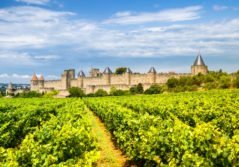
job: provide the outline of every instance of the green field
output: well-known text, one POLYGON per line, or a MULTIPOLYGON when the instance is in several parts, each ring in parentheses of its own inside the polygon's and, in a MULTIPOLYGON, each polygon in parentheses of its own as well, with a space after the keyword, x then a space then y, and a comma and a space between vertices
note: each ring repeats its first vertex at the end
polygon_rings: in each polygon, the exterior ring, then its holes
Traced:
POLYGON ((100 118, 107 128, 107 130, 113 134, 113 139, 116 144, 127 157, 129 161, 139 165, 150 166, 239 166, 239 90, 223 90, 221 91, 216 91, 185 93, 178 93, 155 95, 127 96, 113 97, 73 99, 46 99, 42 98, 24 99, 0 99, 0 166, 95 166, 100 159, 100 143, 96 136, 92 130, 92 112, 100 118))

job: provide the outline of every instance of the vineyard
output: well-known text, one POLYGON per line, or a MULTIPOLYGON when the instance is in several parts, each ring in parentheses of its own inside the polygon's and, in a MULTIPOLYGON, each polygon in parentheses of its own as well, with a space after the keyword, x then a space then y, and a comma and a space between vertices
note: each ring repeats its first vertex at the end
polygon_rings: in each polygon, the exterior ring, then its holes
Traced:
POLYGON ((64 166, 91 166, 99 157, 97 141, 91 132, 91 126, 86 107, 81 100, 73 99, 5 99, 1 99, 0 104, 0 166, 8 166, 15 167, 19 166, 24 167, 28 167, 35 166, 33 167, 64 166))
POLYGON ((100 159, 101 149, 98 138, 92 131, 92 112, 101 119, 109 132, 113 135, 113 139, 116 144, 127 157, 130 162, 140 166, 234 166, 239 166, 239 90, 226 90, 224 91, 215 91, 171 94, 116 97, 90 98, 76 99, 46 99, 42 98, 30 99, 0 99, 0 166, 91 166, 95 166, 100 159))

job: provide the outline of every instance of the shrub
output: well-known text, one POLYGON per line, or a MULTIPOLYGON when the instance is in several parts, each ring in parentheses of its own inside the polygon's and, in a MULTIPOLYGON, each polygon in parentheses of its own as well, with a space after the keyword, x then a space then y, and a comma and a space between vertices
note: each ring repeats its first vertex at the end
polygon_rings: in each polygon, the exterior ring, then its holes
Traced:
POLYGON ((166 84, 167 85, 169 89, 177 87, 178 83, 179 83, 178 79, 174 78, 170 78, 170 80, 169 78, 166 84))
POLYGON ((143 93, 148 94, 158 94, 163 92, 163 90, 161 86, 157 84, 154 84, 150 86, 151 87, 144 91, 146 92, 143 93))
POLYGON ((45 98, 51 98, 58 94, 60 92, 56 90, 53 90, 53 91, 45 93, 43 96, 45 98))
POLYGON ((221 88, 225 89, 230 87, 231 84, 230 77, 226 76, 222 76, 220 79, 220 88, 221 88))
POLYGON ((218 86, 219 85, 215 82, 208 82, 210 83, 206 83, 204 87, 206 90, 216 89, 218 86))
POLYGON ((89 97, 95 97, 95 94, 94 93, 90 93, 85 96, 89 97))
POLYGON ((127 90, 116 89, 115 87, 111 87, 110 94, 110 95, 115 96, 121 96, 128 95, 131 93, 127 90))
POLYGON ((107 96, 108 94, 105 90, 101 89, 99 89, 95 92, 95 96, 100 97, 107 96))
POLYGON ((233 81, 233 85, 235 88, 239 88, 239 71, 237 71, 237 74, 236 72, 235 77, 233 81))
POLYGON ((72 87, 70 88, 69 89, 70 97, 84 97, 85 95, 84 91, 78 87, 72 87))
POLYGON ((133 85, 130 89, 130 93, 133 94, 142 94, 144 91, 143 86, 140 82, 138 85, 134 86, 133 85))
POLYGON ((43 95, 35 91, 31 91, 27 92, 24 91, 24 92, 18 94, 14 97, 27 98, 39 97, 43 97, 41 96, 43 95))

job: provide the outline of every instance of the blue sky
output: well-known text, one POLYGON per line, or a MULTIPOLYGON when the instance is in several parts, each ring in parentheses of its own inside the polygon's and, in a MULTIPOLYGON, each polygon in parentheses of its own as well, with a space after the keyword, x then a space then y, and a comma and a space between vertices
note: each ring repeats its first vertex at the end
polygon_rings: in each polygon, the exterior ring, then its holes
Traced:
POLYGON ((222 69, 228 72, 238 71, 239 67, 239 1, 235 0, 196 0, 192 1, 184 0, 123 0, 119 1, 115 0, 0 0, 0 82, 29 83, 32 73, 43 74, 47 80, 59 78, 64 69, 73 68, 77 71, 82 70, 86 73, 93 67, 99 68, 103 71, 107 65, 113 70, 120 66, 126 66, 131 68, 135 72, 147 72, 150 67, 154 66, 158 72, 190 72, 190 68, 199 50, 210 70, 217 70, 222 69))

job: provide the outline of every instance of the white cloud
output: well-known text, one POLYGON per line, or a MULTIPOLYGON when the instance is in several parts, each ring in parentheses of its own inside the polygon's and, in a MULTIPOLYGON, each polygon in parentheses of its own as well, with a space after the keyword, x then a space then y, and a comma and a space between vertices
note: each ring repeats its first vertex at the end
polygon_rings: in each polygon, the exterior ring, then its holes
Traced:
POLYGON ((200 18, 200 12, 202 8, 201 6, 190 6, 192 7, 188 7, 176 9, 172 9, 164 10, 156 12, 134 13, 128 11, 124 12, 120 12, 116 13, 113 17, 105 21, 104 23, 109 24, 121 24, 125 25, 130 24, 139 24, 151 22, 175 22, 182 21, 195 20, 200 18))
POLYGON ((8 83, 12 82, 17 83, 29 83, 30 79, 31 79, 31 75, 25 74, 19 74, 15 73, 11 74, 4 73, 0 73, 0 83, 8 83))
POLYGON ((10 48, 42 48, 47 45, 49 46, 52 41, 52 36, 57 35, 56 33, 60 31, 63 32, 66 27, 68 22, 68 17, 75 15, 70 12, 61 12, 53 11, 37 7, 23 6, 19 7, 13 7, 4 9, 0 9, 0 33, 1 31, 0 38, 0 48, 5 48, 3 49, 10 48))
POLYGON ((214 11, 219 11, 232 10, 236 11, 239 10, 239 7, 231 6, 226 6, 218 5, 214 5, 213 8, 214 11))
POLYGON ((129 11, 125 11, 121 12, 118 12, 113 16, 118 17, 124 17, 132 15, 133 13, 129 11))
POLYGON ((197 25, 184 24, 164 26, 148 26, 144 28, 134 28, 131 30, 107 30, 97 29, 91 33, 92 35, 87 36, 86 40, 80 48, 89 48, 86 50, 95 50, 99 53, 107 55, 123 57, 152 57, 173 56, 180 55, 187 56, 191 56, 197 53, 200 47, 204 54, 211 55, 222 55, 228 52, 235 55, 239 52, 235 48, 239 46, 239 19, 234 19, 232 20, 218 22, 195 24, 197 25), (98 38, 93 38, 96 36, 98 38))
POLYGON ((7 51, 2 51, 0 52, 1 66, 15 67, 13 66, 36 66, 36 65, 44 63, 50 61, 59 59, 60 57, 56 55, 40 55, 35 53, 33 54, 27 53, 29 52, 25 52, 7 51))
POLYGON ((214 11, 223 11, 228 9, 230 7, 226 6, 214 5, 213 8, 214 11))
POLYGON ((38 61, 39 60, 43 61, 47 61, 56 60, 60 58, 59 56, 55 55, 35 55, 37 56, 32 56, 32 58, 38 61))
POLYGON ((17 2, 21 2, 29 4, 41 5, 45 5, 49 3, 51 1, 49 0, 16 0, 17 2))
MULTIPOLYGON (((10 74, 6 73, 0 73, 0 82, 7 83, 14 81, 14 83, 29 83, 32 77, 32 74, 20 74, 14 73, 10 74)), ((50 80, 54 80, 59 79, 59 76, 53 75, 48 75, 43 77, 45 78, 43 79, 50 80)), ((39 77, 43 74, 37 74, 36 73, 37 77, 39 77)))
MULTIPOLYGON (((170 22, 157 24, 158 20, 154 20, 149 24, 142 24, 150 21, 145 18, 141 24, 137 25, 113 26, 100 22, 92 21, 80 18, 77 14, 65 11, 56 11, 38 7, 26 6, 16 7, 4 8, 0 9, 0 68, 3 73, 7 70, 10 71, 17 71, 14 69, 20 69, 31 73, 40 70, 46 71, 51 66, 62 69, 71 66, 90 63, 81 62, 81 57, 88 56, 99 56, 118 57, 122 58, 129 57, 146 57, 195 56, 200 48, 203 55, 212 56, 222 56, 235 57, 239 55, 239 17, 215 22, 202 22, 198 23, 192 22, 170 22), (39 67, 44 66, 44 69, 39 67)), ((185 12, 177 12, 173 9, 171 14, 166 14, 167 21, 172 20, 176 20, 172 14, 178 14, 177 17, 181 20, 196 18, 200 17, 200 7, 189 10, 195 11, 195 15, 185 11, 186 7, 181 10, 185 12)), ((154 13, 135 13, 128 11, 115 13, 114 18, 128 18, 135 17, 143 18, 154 13)), ((30 79, 14 79, 12 74, 8 74, 9 77, 4 74, 0 74, 1 81, 21 81, 28 82, 30 79), (9 79, 3 79, 4 77, 9 79)), ((60 76, 45 76, 46 79, 56 79, 60 76)), ((91 58, 92 63, 97 65, 94 58, 91 58)), ((141 23, 141 21, 133 21, 133 23, 141 23)), ((160 17, 165 12, 161 11, 160 17)))
POLYGON ((25 52, 21 52, 7 51, 2 51, 0 52, 1 66, 5 66, 5 65, 9 67, 12 66, 17 66, 28 65, 32 66, 30 65, 35 65, 35 63, 29 54, 25 52))
MULTIPOLYGON (((0 9, 0 49, 2 50, 0 53, 1 62, 6 61, 14 66, 29 65, 36 65, 48 62, 54 64, 56 60, 61 60, 65 58, 61 51, 69 50, 68 58, 77 59, 77 57, 84 56, 89 52, 94 52, 98 55, 125 57, 151 57, 174 56, 178 55, 185 56, 194 56, 200 47, 203 54, 212 55, 222 55, 228 52, 233 55, 238 54, 239 40, 239 18, 217 22, 194 24, 174 22, 163 26, 151 25, 144 25, 143 27, 135 26, 125 29, 121 27, 108 27, 108 25, 78 18, 76 19, 76 14, 69 12, 62 12, 44 9, 37 7, 27 7, 16 7, 0 9), (38 51, 43 51, 47 54, 39 54, 38 51)), ((180 9, 174 9, 160 12, 160 16, 165 15, 172 20, 177 20, 173 14, 177 13, 180 19, 201 17, 197 14, 201 9, 200 5, 198 7, 191 7, 180 9)), ((145 16, 145 14, 136 14, 129 12, 117 13, 115 17, 121 18, 135 16, 145 16)))

